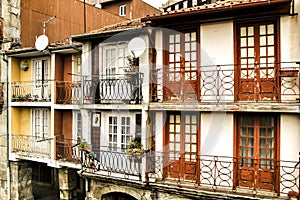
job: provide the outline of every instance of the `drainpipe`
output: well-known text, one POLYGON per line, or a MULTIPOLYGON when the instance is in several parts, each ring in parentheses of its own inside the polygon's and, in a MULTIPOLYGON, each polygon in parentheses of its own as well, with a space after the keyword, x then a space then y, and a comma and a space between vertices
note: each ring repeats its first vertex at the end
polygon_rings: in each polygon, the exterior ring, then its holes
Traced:
POLYGON ((11 198, 11 193, 10 186, 11 188, 10 179, 10 169, 9 152, 9 108, 8 104, 9 102, 8 98, 9 92, 9 85, 8 76, 9 78, 8 71, 8 61, 5 57, 5 52, 2 52, 2 58, 4 62, 5 62, 7 67, 7 71, 6 90, 6 95, 7 113, 7 119, 6 117, 7 123, 7 184, 8 192, 7 190, 8 200, 12 199, 11 198))

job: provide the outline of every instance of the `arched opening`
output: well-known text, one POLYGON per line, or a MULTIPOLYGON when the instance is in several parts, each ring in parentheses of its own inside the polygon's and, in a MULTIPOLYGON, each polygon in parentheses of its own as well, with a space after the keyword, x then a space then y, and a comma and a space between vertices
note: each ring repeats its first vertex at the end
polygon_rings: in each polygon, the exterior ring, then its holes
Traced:
POLYGON ((102 195, 101 200, 137 200, 136 198, 128 194, 120 192, 111 192, 113 193, 109 193, 102 195))

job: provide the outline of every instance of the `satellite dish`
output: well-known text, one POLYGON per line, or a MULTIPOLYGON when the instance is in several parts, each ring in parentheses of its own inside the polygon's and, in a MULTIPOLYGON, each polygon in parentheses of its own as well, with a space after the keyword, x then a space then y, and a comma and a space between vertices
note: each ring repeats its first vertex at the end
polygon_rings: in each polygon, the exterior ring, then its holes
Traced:
POLYGON ((49 43, 48 37, 45 35, 41 35, 36 39, 35 44, 35 48, 40 51, 45 50, 48 45, 48 41, 49 43))
POLYGON ((127 48, 128 52, 132 52, 134 53, 136 57, 138 57, 142 55, 146 49, 146 42, 140 37, 136 37, 132 39, 131 39, 128 44, 127 48))

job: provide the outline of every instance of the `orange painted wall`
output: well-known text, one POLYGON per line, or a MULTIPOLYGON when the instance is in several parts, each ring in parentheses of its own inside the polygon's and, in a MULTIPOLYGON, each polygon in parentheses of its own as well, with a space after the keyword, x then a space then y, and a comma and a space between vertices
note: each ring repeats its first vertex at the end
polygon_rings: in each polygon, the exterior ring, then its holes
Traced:
MULTIPOLYGON (((57 17, 46 24, 46 35, 48 36, 50 44, 51 43, 64 40, 70 36, 84 33, 84 6, 83 2, 76 0, 21 0, 21 35, 22 47, 34 47, 36 36, 43 34, 43 23, 52 17, 55 16, 57 17)), ((88 4, 86 4, 86 31, 88 32, 92 30, 98 29, 106 25, 113 24, 123 21, 124 19, 118 16, 95 7, 88 4)))

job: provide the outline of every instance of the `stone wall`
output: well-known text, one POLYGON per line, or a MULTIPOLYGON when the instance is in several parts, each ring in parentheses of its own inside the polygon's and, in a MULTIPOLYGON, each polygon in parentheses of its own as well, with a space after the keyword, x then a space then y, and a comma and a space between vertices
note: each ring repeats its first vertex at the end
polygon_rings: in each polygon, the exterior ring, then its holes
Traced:
POLYGON ((77 198, 76 180, 77 174, 76 170, 71 169, 67 168, 63 168, 59 169, 59 183, 60 199, 63 200, 76 200, 77 198))
MULTIPOLYGON (((3 29, 3 39, 0 43, 0 52, 5 50, 10 49, 20 43, 20 0, 2 0, 0 3, 0 20, 2 20, 3 29)), ((0 165, 0 199, 9 199, 9 194, 7 178, 7 142, 6 144, 7 136, 7 115, 6 92, 6 87, 4 87, 4 104, 2 110, 0 113, 0 165)), ((7 62, 3 61, 3 57, 4 56, 0 55, 0 81, 6 85, 7 79, 7 62)), ((21 189, 25 183, 21 181, 20 185, 21 189)), ((20 195, 16 193, 14 196, 15 198, 20 195)), ((16 189, 20 189, 16 184, 16 189)), ((27 181, 31 182, 31 178, 27 181)), ((15 166, 16 171, 18 167, 15 166)), ((11 193, 15 192, 13 189, 11 193)), ((12 177, 16 178, 15 176, 12 177)))
POLYGON ((95 179, 89 179, 89 190, 87 193, 87 200, 101 200, 102 196, 106 194, 113 193, 122 193, 127 194, 138 200, 186 200, 191 199, 182 196, 179 194, 172 194, 165 192, 159 192, 153 188, 145 186, 146 185, 136 184, 137 185, 131 184, 122 184, 122 181, 113 183, 108 183, 95 179))
POLYGON ((20 161, 16 162, 12 162, 10 163, 11 175, 11 199, 14 200, 20 200, 18 199, 27 200, 34 200, 32 189, 32 167, 30 162, 24 161, 20 161))

